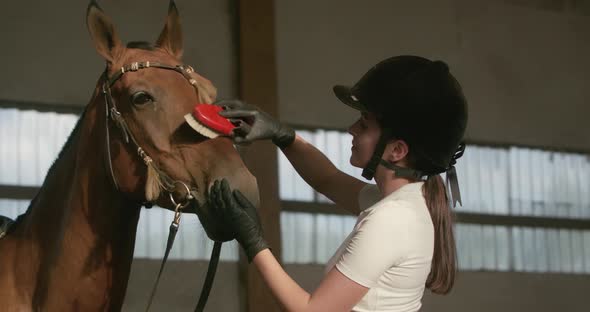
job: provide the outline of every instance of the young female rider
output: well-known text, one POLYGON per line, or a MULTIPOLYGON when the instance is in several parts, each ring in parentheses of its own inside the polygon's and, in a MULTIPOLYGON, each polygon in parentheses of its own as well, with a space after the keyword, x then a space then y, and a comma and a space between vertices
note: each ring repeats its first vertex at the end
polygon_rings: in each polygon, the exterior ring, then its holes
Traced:
POLYGON ((463 153, 464 146, 461 142, 467 122, 467 109, 462 90, 445 63, 414 56, 397 56, 385 60, 372 67, 353 87, 337 86, 333 90, 340 101, 360 111, 361 117, 348 129, 353 138, 351 164, 364 169, 363 176, 368 179, 375 178, 376 185, 365 183, 340 171, 319 151, 288 128, 255 107, 236 101, 221 102, 227 109, 219 114, 239 123, 233 140, 238 143, 271 138, 309 185, 358 217, 355 227, 329 262, 326 274, 316 290, 310 295, 286 274, 269 249, 262 236, 262 231, 255 208, 237 190, 231 191, 226 181, 216 181, 210 189, 209 200, 214 208, 213 213, 233 231, 236 238, 258 270, 276 298, 288 311, 419 311, 424 288, 428 288, 435 293, 446 294, 452 289, 455 275, 455 245, 452 230, 452 221, 447 192, 439 174, 445 172, 454 200, 459 200, 454 163, 463 153))

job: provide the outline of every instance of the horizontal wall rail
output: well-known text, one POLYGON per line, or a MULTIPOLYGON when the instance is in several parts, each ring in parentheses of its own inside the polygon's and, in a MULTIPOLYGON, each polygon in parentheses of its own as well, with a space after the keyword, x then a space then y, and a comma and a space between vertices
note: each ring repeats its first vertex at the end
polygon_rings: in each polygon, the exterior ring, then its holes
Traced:
MULTIPOLYGON (((516 226, 542 228, 560 228, 586 230, 590 230, 590 219, 584 219, 557 218, 549 217, 522 216, 504 215, 498 215, 477 213, 459 212, 455 212, 455 222, 460 223, 487 225, 510 226, 516 226)), ((336 205, 327 203, 289 201, 288 201, 282 201, 282 210, 292 212, 319 213, 337 215, 351 215, 346 210, 338 208, 336 205)))

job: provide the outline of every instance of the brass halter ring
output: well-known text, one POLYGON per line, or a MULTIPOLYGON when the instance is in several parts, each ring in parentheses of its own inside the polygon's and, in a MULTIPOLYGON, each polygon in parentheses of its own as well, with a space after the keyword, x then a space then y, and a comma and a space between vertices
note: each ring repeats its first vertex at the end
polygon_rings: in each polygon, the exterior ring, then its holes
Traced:
POLYGON ((175 212, 173 224, 178 225, 180 221, 181 213, 181 209, 185 208, 190 202, 190 201, 194 199, 190 191, 190 189, 184 182, 176 180, 175 182, 174 180, 174 185, 181 184, 179 185, 185 186, 184 187, 187 192, 187 194, 182 203, 177 203, 175 199, 174 198, 173 192, 169 192, 169 197, 172 203, 175 207, 175 212))

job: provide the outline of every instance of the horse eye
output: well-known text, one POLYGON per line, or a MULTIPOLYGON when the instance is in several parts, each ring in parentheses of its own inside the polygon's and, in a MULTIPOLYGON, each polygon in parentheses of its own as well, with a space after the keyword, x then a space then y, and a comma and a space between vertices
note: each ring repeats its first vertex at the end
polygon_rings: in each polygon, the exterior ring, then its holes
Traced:
POLYGON ((134 93, 131 97, 131 102, 135 105, 143 105, 147 104, 153 100, 152 96, 145 92, 141 91, 134 93))

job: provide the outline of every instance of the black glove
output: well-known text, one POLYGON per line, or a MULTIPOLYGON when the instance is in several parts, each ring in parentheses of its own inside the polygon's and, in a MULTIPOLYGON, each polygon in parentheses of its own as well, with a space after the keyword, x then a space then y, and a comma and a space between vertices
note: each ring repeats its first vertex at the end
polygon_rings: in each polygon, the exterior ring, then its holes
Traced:
POLYGON ((227 228, 224 221, 221 216, 221 212, 219 211, 219 207, 208 198, 207 203, 201 204, 195 200, 196 203, 194 207, 199 220, 205 232, 210 239, 217 242, 225 242, 230 241, 234 239, 234 234, 231 230, 227 228))
POLYGON ((249 262, 262 250, 269 248, 268 242, 264 241, 262 227, 256 209, 242 193, 238 189, 232 192, 226 179, 215 181, 209 192, 210 201, 217 206, 217 210, 224 221, 227 227, 233 231, 235 238, 245 251, 249 262))
POLYGON ((295 140, 295 130, 282 124, 265 112, 252 105, 247 104, 238 100, 225 100, 214 103, 217 105, 222 106, 226 109, 218 114, 229 119, 237 126, 234 132, 234 141, 237 143, 249 143, 256 140, 271 139, 273 143, 281 149, 290 145, 295 140))

